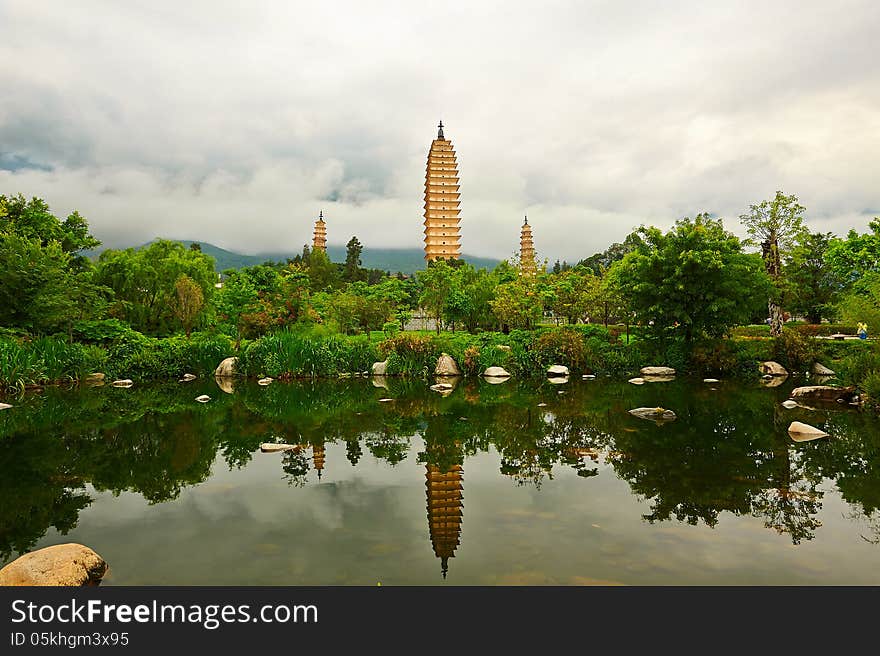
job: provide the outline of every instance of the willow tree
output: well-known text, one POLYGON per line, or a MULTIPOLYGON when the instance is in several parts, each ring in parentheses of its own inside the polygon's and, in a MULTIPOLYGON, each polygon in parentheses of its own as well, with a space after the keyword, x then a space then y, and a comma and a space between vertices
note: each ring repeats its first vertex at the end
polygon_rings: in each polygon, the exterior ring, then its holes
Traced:
POLYGON ((774 292, 768 300, 768 307, 771 335, 778 336, 784 324, 781 303, 784 286, 782 263, 784 256, 795 246, 799 239, 806 231, 802 215, 806 209, 798 203, 796 195, 785 196, 781 191, 777 191, 773 199, 750 205, 749 213, 739 216, 753 242, 760 245, 765 268, 774 284, 774 292))

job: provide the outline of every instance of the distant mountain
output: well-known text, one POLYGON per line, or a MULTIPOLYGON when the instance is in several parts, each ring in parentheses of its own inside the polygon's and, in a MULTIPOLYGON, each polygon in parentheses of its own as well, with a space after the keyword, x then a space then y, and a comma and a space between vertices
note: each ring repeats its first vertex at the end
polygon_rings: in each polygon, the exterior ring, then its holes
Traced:
MULTIPOLYGON (((424 252, 421 248, 399 249, 365 247, 361 256, 362 264, 364 268, 411 274, 424 268, 424 252)), ((195 242, 188 240, 178 240, 188 248, 193 243, 199 243, 202 252, 215 258, 215 267, 218 272, 228 269, 235 269, 262 264, 268 261, 283 262, 299 253, 264 253, 253 255, 243 254, 221 248, 207 242, 195 242)), ((497 259, 465 255, 461 257, 476 268, 492 269, 499 263, 497 259)), ((329 245, 327 253, 333 262, 345 262, 346 247, 329 245)), ((99 251, 84 253, 91 257, 97 257, 99 251)), ((146 244, 134 247, 141 248, 146 244)))

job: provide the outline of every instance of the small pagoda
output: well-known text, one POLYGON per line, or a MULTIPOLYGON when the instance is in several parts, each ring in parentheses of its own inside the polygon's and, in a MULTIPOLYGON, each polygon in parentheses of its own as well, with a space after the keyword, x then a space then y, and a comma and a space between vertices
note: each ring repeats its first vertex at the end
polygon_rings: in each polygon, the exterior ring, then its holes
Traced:
POLYGON ((315 223, 313 237, 313 251, 319 251, 326 252, 327 233, 326 229, 326 225, 323 218, 323 211, 321 210, 318 218, 315 223))
POLYGON ((535 250, 531 227, 526 216, 523 224, 521 228, 520 249, 520 268, 522 273, 527 274, 535 274, 537 269, 535 255, 535 250))
POLYGON ((444 137, 442 120, 439 124, 437 138, 432 142, 428 156, 426 172, 424 214, 425 260, 429 261, 440 258, 445 259, 458 259, 460 255, 460 204, 459 181, 456 156, 452 143, 444 137))
POLYGON ((462 466, 457 464, 444 471, 435 465, 427 464, 426 470, 427 514, 430 538, 435 555, 441 559, 441 572, 445 580, 448 570, 448 559, 454 557, 454 552, 459 545, 462 527, 463 505, 462 466))

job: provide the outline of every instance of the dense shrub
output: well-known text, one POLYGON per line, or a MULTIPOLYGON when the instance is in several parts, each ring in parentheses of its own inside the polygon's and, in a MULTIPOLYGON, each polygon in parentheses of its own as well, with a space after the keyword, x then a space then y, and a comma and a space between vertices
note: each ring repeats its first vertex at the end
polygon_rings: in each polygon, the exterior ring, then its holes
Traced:
POLYGON ((783 365, 790 371, 808 371, 811 366, 817 359, 819 352, 815 339, 790 328, 785 327, 780 335, 773 339, 772 359, 783 365))

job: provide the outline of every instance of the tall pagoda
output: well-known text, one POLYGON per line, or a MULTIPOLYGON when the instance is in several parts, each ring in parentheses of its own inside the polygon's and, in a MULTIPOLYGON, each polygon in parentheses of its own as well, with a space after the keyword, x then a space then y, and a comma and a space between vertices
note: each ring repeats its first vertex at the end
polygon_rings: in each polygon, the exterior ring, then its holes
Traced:
POLYGON ((520 268, 523 273, 534 274, 536 271, 535 251, 531 228, 526 215, 523 226, 521 228, 520 251, 520 268))
POLYGON ((435 555, 441 559, 441 571, 444 579, 448 570, 448 559, 454 557, 454 553, 460 542, 463 503, 462 466, 457 463, 445 471, 435 465, 427 464, 426 470, 427 514, 430 538, 435 555))
POLYGON ((459 180, 456 155, 451 142, 444 137, 442 120, 439 124, 437 138, 432 142, 427 161, 426 173, 424 215, 425 237, 425 260, 430 261, 438 258, 449 259, 458 259, 460 255, 460 239, 459 180))
POLYGON ((323 218, 323 211, 321 210, 319 214, 319 218, 315 222, 313 238, 313 251, 321 251, 326 252, 327 233, 326 229, 326 225, 323 218))

